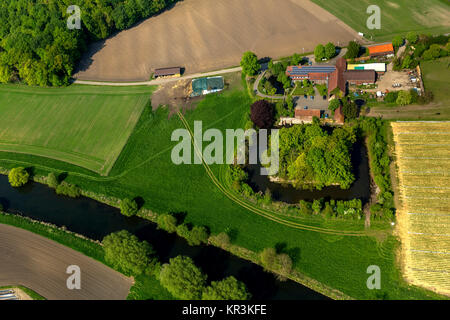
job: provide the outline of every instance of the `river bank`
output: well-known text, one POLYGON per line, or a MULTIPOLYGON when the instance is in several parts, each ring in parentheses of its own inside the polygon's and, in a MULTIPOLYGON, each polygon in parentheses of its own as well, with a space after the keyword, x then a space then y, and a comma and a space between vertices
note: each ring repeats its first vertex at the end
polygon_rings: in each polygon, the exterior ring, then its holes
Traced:
MULTIPOLYGON (((72 205, 65 213, 58 209, 52 210, 39 208, 35 203, 37 198, 43 198, 45 202, 49 202, 48 197, 56 196, 52 190, 42 184, 46 178, 42 177, 34 177, 40 184, 31 183, 21 191, 8 186, 6 177, 2 176, 0 180, 0 186, 3 190, 3 196, 5 196, 5 185, 9 190, 6 194, 6 199, 15 198, 8 202, 2 197, 2 203, 11 211, 19 211, 15 213, 23 213, 33 208, 32 218, 40 220, 46 220, 59 226, 64 226, 68 229, 78 233, 83 228, 83 236, 87 235, 97 241, 102 239, 104 235, 124 228, 136 234, 142 240, 147 240, 154 245, 163 262, 176 255, 191 255, 212 280, 218 279, 225 275, 235 275, 249 285, 249 289, 256 292, 261 292, 259 298, 290 299, 316 299, 324 296, 315 293, 306 288, 315 287, 324 292, 326 288, 321 288, 315 283, 305 277, 301 280, 310 285, 302 287, 291 281, 280 283, 269 273, 265 272, 257 265, 258 259, 258 254, 233 245, 227 248, 218 249, 219 245, 210 240, 210 246, 200 247, 190 247, 184 240, 157 229, 151 221, 156 219, 156 214, 147 210, 140 210, 139 217, 129 218, 122 216, 118 210, 114 208, 108 209, 104 206, 87 198, 73 199, 58 196, 58 202, 70 201, 72 205), (32 195, 25 205, 20 205, 22 210, 12 210, 13 206, 17 206, 19 202, 24 204, 23 197, 32 195), (83 212, 74 213, 74 204, 83 208, 83 212), (253 263, 246 262, 229 254, 233 254, 253 263), (99 224, 105 227, 99 232, 96 228, 99 224), (261 284, 267 284, 269 288, 261 288, 261 284), (90 211, 101 212, 97 215, 90 211), (100 219, 101 215, 107 220, 100 219), (124 224, 119 226, 119 221, 124 224)), ((95 197, 102 202, 117 207, 120 201, 104 196, 84 192, 85 196, 95 197)), ((329 289, 329 294, 338 299, 338 293, 329 289)), ((297 280, 302 278, 300 274, 295 274, 291 277, 297 280)))

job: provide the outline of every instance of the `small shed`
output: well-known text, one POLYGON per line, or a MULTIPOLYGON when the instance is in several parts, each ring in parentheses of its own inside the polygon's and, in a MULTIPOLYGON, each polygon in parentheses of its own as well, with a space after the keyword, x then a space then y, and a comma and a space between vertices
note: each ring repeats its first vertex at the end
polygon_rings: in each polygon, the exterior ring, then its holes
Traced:
POLYGON ((168 68, 163 68, 155 69, 154 76, 155 78, 170 77, 181 77, 181 67, 172 67, 168 68))

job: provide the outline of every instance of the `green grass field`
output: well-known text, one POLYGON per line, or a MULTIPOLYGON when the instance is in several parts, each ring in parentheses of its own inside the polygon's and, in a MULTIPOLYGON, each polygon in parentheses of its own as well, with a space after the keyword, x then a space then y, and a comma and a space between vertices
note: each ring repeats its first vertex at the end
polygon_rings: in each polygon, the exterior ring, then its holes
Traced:
POLYGON ((45 88, 34 88, 12 85, 0 85, 0 150, 4 151, 41 156, 70 163, 93 171, 102 175, 107 175, 121 152, 136 124, 144 108, 148 103, 153 88, 145 87, 119 88, 110 88, 83 86, 71 86, 63 89, 45 88))
MULTIPOLYGON (((0 153, 0 165, 4 167, 13 167, 22 163, 32 164, 36 174, 46 175, 49 171, 68 172, 67 181, 78 185, 84 189, 120 198, 140 196, 144 201, 144 207, 159 213, 183 213, 186 223, 208 226, 214 235, 227 230, 233 234, 232 243, 258 253, 266 247, 276 247, 292 256, 296 270, 352 297, 360 299, 434 299, 436 295, 421 289, 409 286, 402 280, 395 255, 398 245, 396 238, 388 233, 384 239, 365 236, 357 237, 334 235, 292 228, 260 216, 248 210, 226 197, 211 180, 202 165, 174 165, 171 160, 171 151, 177 142, 171 142, 171 134, 176 129, 185 127, 176 114, 168 120, 168 108, 160 108, 154 112, 146 107, 128 142, 109 175, 105 177, 91 173, 81 168, 57 161, 27 155, 7 153, 0 153), (379 265, 382 273, 382 290, 369 290, 366 285, 368 275, 366 271, 370 265, 379 265)), ((202 120, 204 129, 215 128, 222 130, 229 128, 244 128, 246 114, 252 101, 244 88, 239 84, 229 90, 205 97, 194 110, 186 112, 186 118, 191 127, 194 120, 202 120)), ((343 225, 336 221, 314 220, 307 223, 317 227, 328 228, 335 228, 343 225)), ((138 286, 130 298, 149 297, 155 296, 152 291, 142 290, 138 286)), ((213 165, 210 170, 222 181, 224 165, 213 165)), ((364 221, 346 223, 341 227, 363 230, 364 221)), ((377 223, 373 223, 373 227, 377 229, 377 223)))
POLYGON ((450 108, 450 57, 447 57, 432 61, 425 61, 421 63, 421 69, 422 67, 424 85, 426 90, 431 90, 433 93, 435 102, 442 104, 443 107, 450 108))
POLYGON ((394 36, 399 34, 404 35, 410 31, 435 34, 448 33, 450 30, 450 7, 447 1, 435 0, 361 0, 357 1, 353 0, 311 0, 333 14, 355 30, 359 32, 363 32, 367 38, 374 37, 370 40, 379 41, 390 41, 394 36), (381 10, 381 30, 368 30, 366 22, 370 15, 365 12, 370 5, 378 5, 381 10))

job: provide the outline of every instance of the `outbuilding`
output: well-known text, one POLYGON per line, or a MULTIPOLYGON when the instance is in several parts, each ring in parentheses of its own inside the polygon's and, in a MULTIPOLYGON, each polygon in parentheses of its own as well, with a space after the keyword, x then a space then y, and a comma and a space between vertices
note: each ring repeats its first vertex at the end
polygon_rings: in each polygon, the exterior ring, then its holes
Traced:
POLYGON ((163 68, 155 69, 154 76, 155 78, 172 77, 181 77, 181 67, 172 67, 168 68, 163 68))

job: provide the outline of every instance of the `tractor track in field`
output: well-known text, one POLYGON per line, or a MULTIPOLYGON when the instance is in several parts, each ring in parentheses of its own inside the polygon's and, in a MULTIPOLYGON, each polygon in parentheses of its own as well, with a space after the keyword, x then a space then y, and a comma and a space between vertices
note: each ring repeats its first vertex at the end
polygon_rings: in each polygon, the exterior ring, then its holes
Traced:
POLYGON ((224 186, 220 182, 214 174, 208 164, 204 161, 203 156, 197 145, 194 142, 193 137, 193 133, 187 121, 184 117, 181 112, 177 113, 185 128, 189 131, 191 137, 192 143, 197 154, 201 159, 206 172, 215 186, 227 197, 232 201, 237 204, 255 214, 280 224, 297 229, 332 235, 336 235, 361 237, 370 235, 365 231, 359 231, 337 230, 327 228, 323 228, 299 223, 288 220, 278 216, 279 214, 268 210, 259 208, 245 201, 234 194, 224 186))

